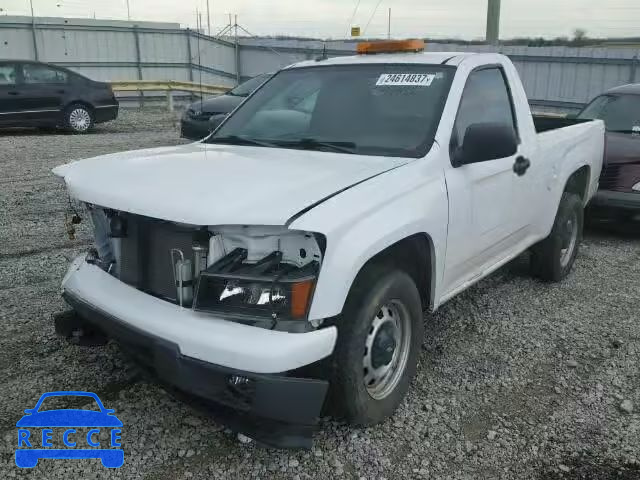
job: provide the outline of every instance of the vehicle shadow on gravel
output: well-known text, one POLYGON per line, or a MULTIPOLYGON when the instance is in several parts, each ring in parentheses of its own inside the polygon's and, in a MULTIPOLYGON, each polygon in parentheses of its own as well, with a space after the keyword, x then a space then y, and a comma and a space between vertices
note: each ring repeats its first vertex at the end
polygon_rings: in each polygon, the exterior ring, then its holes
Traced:
MULTIPOLYGON (((618 221, 596 220, 591 220, 585 225, 583 235, 583 240, 609 240, 640 241, 640 221, 630 221, 622 222, 618 221)), ((518 278, 531 278, 531 273, 529 264, 530 260, 530 252, 525 252, 510 262, 503 268, 503 272, 518 278)))
MULTIPOLYGON (((0 138, 7 137, 51 136, 67 136, 72 137, 80 134, 78 134, 62 129, 52 128, 16 128, 0 129, 0 138)), ((85 136, 100 135, 105 134, 114 133, 113 129, 106 128, 98 126, 88 132, 82 134, 80 135, 85 136)))
POLYGON ((621 239, 640 240, 640 220, 632 221, 618 221, 596 220, 590 220, 585 227, 584 237, 589 238, 594 238, 615 237, 621 239))
POLYGON ((549 468, 543 469, 538 478, 541 480, 635 480, 640 479, 640 464, 636 463, 623 463, 617 464, 613 461, 609 460, 603 460, 584 456, 576 459, 570 458, 562 463, 562 470, 553 467, 549 468))

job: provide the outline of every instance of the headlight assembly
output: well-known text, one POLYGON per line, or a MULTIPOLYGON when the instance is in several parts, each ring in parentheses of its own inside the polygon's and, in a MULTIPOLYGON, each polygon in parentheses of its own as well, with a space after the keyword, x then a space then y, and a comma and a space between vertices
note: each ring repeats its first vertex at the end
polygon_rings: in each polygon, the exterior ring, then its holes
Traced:
POLYGON ((640 182, 632 186, 632 190, 638 192, 640 192, 640 182))
POLYGON ((229 315, 269 318, 276 320, 306 320, 317 277, 319 266, 318 262, 313 262, 301 267, 282 262, 282 252, 273 252, 256 263, 246 263, 247 251, 241 248, 237 248, 201 273, 199 280, 193 308, 196 310, 229 315))

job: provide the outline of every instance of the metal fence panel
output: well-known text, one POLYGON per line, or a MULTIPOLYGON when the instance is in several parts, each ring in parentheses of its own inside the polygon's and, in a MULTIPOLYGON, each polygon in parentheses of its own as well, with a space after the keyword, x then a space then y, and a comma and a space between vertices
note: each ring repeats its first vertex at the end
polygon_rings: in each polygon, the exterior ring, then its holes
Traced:
POLYGON ((226 42, 216 41, 208 37, 194 33, 190 36, 192 64, 202 66, 209 69, 213 73, 231 78, 235 78, 235 51, 233 45, 226 42))
MULTIPOLYGON (((192 81, 233 86, 238 73, 243 78, 277 70, 289 64, 318 57, 324 52, 330 56, 354 54, 356 42, 344 41, 332 42, 242 38, 237 57, 235 45, 228 40, 216 39, 188 30, 180 30, 179 25, 144 22, 100 21, 81 19, 35 18, 35 28, 30 17, 0 17, 0 58, 19 59, 38 59, 68 67, 97 80, 131 80, 135 79, 192 81), (34 47, 34 31, 37 42, 34 47)), ((510 56, 521 76, 527 93, 533 104, 549 108, 576 108, 598 94, 614 86, 640 80, 639 48, 585 48, 434 44, 427 44, 427 51, 466 52, 500 52, 510 56)))
POLYGON ((177 31, 175 34, 158 32, 140 32, 141 61, 144 63, 187 63, 188 54, 187 49, 186 39, 184 35, 177 31))
POLYGON ((102 81, 123 81, 135 79, 137 78, 137 66, 78 66, 72 64, 67 66, 72 70, 95 80, 102 81))
POLYGON ((0 58, 7 59, 33 59, 33 43, 31 31, 25 28, 12 28, 8 29, 0 29, 0 58))

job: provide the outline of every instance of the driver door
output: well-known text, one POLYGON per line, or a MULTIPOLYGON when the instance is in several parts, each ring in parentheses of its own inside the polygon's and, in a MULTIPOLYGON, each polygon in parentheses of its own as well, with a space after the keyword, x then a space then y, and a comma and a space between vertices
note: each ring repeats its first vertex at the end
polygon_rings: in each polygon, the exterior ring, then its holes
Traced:
MULTIPOLYGON (((516 188, 516 176, 514 172, 514 164, 520 155, 521 143, 515 155, 448 168, 445 173, 449 198, 449 210, 450 214, 444 285, 445 296, 479 277, 494 264, 509 255, 517 245, 520 238, 519 227, 515 205, 519 204, 517 197, 525 194, 516 188)), ((498 123, 512 126, 518 136, 512 99, 503 70, 499 67, 483 67, 472 72, 467 81, 456 119, 452 136, 451 153, 461 146, 468 127, 475 124, 498 123)))
POLYGON ((20 117, 19 112, 21 108, 21 93, 19 89, 19 68, 17 64, 8 62, 10 63, 0 63, 0 125, 14 125, 19 121, 20 117))

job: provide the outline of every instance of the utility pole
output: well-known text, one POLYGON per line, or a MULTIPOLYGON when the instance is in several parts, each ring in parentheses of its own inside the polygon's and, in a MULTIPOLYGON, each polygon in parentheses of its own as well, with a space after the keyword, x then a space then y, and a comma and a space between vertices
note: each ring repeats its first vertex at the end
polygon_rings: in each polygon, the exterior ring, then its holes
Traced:
POLYGON ((486 43, 495 45, 499 44, 500 11, 501 5, 501 0, 488 0, 487 18, 486 39, 486 43))
POLYGON ((130 0, 126 0, 127 12, 127 16, 129 22, 131 20, 130 7, 130 0))
POLYGON ((236 78, 236 84, 239 85, 241 80, 240 64, 239 49, 238 26, 238 15, 236 14, 234 18, 234 25, 235 31, 234 35, 235 39, 235 56, 236 78))
POLYGON ((211 26, 210 7, 210 2, 211 1, 207 0, 207 16, 208 30, 207 32, 210 37, 211 35, 211 26))
POLYGON ((391 8, 389 8, 388 11, 388 39, 392 38, 391 37, 391 8))
POLYGON ((34 58, 37 62, 39 59, 39 55, 37 42, 36 29, 36 24, 33 5, 33 0, 30 0, 30 4, 32 23, 32 34, 33 44, 34 58))

